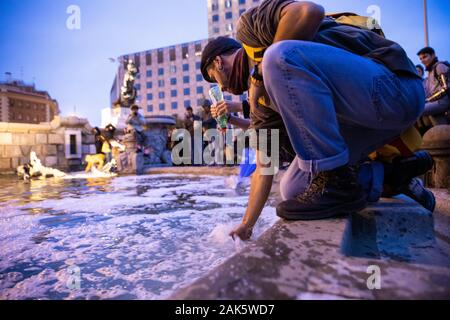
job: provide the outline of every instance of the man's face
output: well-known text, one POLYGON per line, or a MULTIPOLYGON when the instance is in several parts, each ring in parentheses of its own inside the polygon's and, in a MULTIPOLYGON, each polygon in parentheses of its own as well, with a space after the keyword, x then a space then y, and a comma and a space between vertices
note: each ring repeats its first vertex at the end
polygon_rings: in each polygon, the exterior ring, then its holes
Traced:
POLYGON ((191 117, 193 115, 193 111, 189 109, 186 111, 186 112, 189 117, 191 117))
POLYGON ((222 91, 227 92, 228 92, 229 84, 229 79, 231 72, 232 66, 224 59, 220 56, 219 56, 215 58, 213 62, 208 69, 208 74, 211 79, 221 87, 222 91))
POLYGON ((419 56, 421 63, 427 67, 427 68, 431 66, 436 56, 435 54, 420 54, 419 56))

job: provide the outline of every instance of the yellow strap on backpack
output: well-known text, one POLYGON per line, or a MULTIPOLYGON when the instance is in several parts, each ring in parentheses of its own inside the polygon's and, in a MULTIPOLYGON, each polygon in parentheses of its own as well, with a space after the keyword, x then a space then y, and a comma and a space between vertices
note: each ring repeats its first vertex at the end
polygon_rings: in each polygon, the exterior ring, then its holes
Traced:
POLYGON ((263 56, 267 48, 266 47, 254 48, 249 46, 245 44, 243 44, 244 49, 250 59, 258 63, 259 63, 263 60, 263 56))

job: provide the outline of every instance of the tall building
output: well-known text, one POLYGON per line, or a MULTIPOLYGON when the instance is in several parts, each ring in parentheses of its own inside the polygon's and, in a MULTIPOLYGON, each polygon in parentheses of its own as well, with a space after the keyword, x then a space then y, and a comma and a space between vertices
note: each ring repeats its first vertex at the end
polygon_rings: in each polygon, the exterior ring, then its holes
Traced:
MULTIPOLYGON (((209 99, 208 92, 211 87, 202 77, 200 69, 201 54, 209 39, 205 39, 192 42, 123 55, 119 57, 120 65, 112 86, 110 98, 112 105, 118 98, 128 60, 132 59, 139 68, 140 73, 136 82, 136 88, 138 92, 137 103, 142 107, 144 115, 167 115, 183 117, 186 107, 190 106, 198 110, 205 98, 209 99)), ((241 14, 251 7, 258 4, 261 0, 207 0, 208 12, 209 38, 214 38, 222 35, 233 37, 236 24, 241 14)), ((243 100, 246 96, 239 97, 227 95, 226 100, 238 101, 243 100)))
POLYGON ((236 34, 236 25, 239 18, 244 12, 254 6, 258 5, 262 0, 207 0, 208 4, 208 34, 210 38, 212 38, 223 35, 227 35, 234 38, 236 34))
POLYGON ((34 85, 28 85, 20 81, 8 81, 0 83, 0 122, 25 123, 38 124, 42 122, 49 122, 53 120, 55 116, 59 114, 59 107, 57 101, 52 99, 48 92, 36 90, 34 85))

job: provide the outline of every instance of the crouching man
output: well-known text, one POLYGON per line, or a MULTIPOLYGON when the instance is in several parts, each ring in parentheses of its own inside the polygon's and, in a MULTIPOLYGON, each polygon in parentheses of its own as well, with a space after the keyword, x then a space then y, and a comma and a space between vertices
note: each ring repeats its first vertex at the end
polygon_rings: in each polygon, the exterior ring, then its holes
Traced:
MULTIPOLYGON (((223 90, 239 96, 248 89, 252 119, 268 124, 277 114, 281 118, 296 156, 289 170, 289 198, 278 206, 277 212, 280 217, 293 220, 321 219, 362 210, 367 206, 367 197, 358 179, 357 165, 372 152, 396 139, 414 124, 424 110, 425 96, 421 80, 404 50, 397 44, 369 30, 336 22, 333 18, 325 17, 323 8, 313 3, 288 0, 274 0, 265 2, 243 14, 238 24, 237 36, 245 50, 233 39, 220 38, 211 42, 204 50, 202 60, 202 74, 207 81, 219 83, 223 90)), ((243 222, 231 235, 248 240, 264 204, 258 197, 267 198, 273 177, 261 175, 258 168, 251 187, 249 204, 243 222)))

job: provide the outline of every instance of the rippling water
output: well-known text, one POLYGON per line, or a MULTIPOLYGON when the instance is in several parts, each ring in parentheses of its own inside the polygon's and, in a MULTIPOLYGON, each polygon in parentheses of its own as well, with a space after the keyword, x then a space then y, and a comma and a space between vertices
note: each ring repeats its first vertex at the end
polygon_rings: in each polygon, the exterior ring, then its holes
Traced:
MULTIPOLYGON (((241 221, 247 203, 248 195, 238 196, 226 186, 224 177, 198 176, 153 175, 96 179, 36 180, 27 183, 13 178, 0 178, 0 299, 162 299, 206 273, 235 253, 242 245, 233 242, 228 236, 230 229, 241 221)), ((255 231, 256 238, 277 220, 274 207, 266 207, 255 231)))

